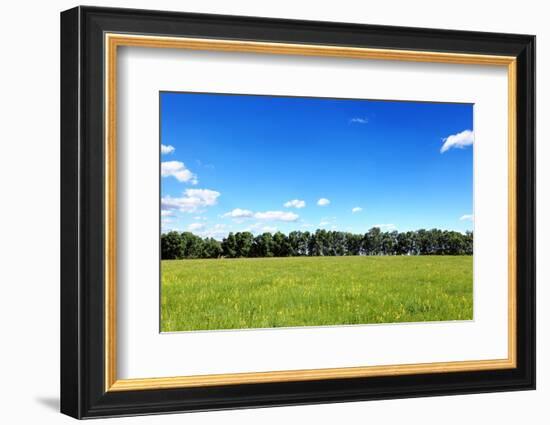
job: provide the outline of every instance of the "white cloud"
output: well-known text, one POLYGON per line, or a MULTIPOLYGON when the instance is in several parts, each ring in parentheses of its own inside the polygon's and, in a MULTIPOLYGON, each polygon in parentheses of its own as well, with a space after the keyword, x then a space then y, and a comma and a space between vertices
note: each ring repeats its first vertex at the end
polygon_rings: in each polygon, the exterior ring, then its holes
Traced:
POLYGON ((174 152, 175 150, 175 148, 173 146, 169 145, 165 145, 161 144, 161 154, 169 154, 174 152))
POLYGON ((208 219, 207 217, 203 216, 195 216, 194 215, 193 220, 202 220, 207 221, 208 219))
POLYGON ((188 169, 186 167, 184 163, 179 161, 166 161, 161 163, 161 176, 164 177, 172 176, 181 182, 189 182, 193 184, 197 184, 198 182, 197 176, 188 169))
POLYGON ((245 228, 244 231, 246 231, 257 232, 263 225, 263 223, 254 223, 245 228))
POLYGON ((182 230, 177 226, 173 226, 169 223, 162 223, 162 227, 161 232, 163 233, 167 233, 172 231, 181 232, 182 230))
POLYGON ((255 218, 259 220, 285 221, 288 222, 296 221, 299 217, 296 213, 281 211, 276 211, 254 212, 246 209, 236 208, 222 215, 222 217, 229 217, 238 220, 234 220, 238 223, 245 221, 241 219, 251 218, 255 218))
POLYGON ((284 204, 284 207, 291 208, 291 207, 301 209, 299 208, 304 208, 306 205, 305 201, 296 199, 289 201, 284 204))
POLYGON ((473 221, 474 216, 472 215, 474 214, 466 214, 462 216, 458 219, 461 221, 470 220, 468 221, 473 221))
POLYGON ((260 223, 255 223, 244 229, 243 231, 247 231, 252 233, 255 234, 260 234, 266 232, 268 232, 273 233, 277 231, 277 228, 274 226, 269 226, 262 224, 264 223, 258 222, 260 223))
POLYGON ((231 211, 224 214, 223 213, 223 217, 240 218, 248 218, 253 216, 254 214, 252 211, 244 209, 238 208, 236 208, 231 211))
POLYGON ((261 228, 262 233, 263 232, 266 232, 273 233, 277 231, 277 228, 273 226, 265 226, 261 228))
POLYGON ((350 119, 350 123, 367 124, 368 122, 368 118, 356 117, 350 119))
POLYGON ((169 217, 174 215, 174 212, 170 210, 161 210, 161 217, 169 217))
POLYGON ((317 201, 317 205, 320 206, 325 206, 330 204, 330 200, 329 200, 326 198, 321 198, 317 201))
POLYGON ((319 226, 325 228, 329 226, 330 225, 334 225, 336 222, 336 217, 332 216, 333 217, 321 217, 320 219, 319 226))
POLYGON ((381 229, 383 231, 390 231, 397 230, 397 227, 393 224, 389 223, 391 224, 375 224, 371 227, 376 227, 381 229))
POLYGON ((258 212, 254 214, 254 218, 261 220, 267 220, 280 221, 291 222, 295 221, 300 217, 296 214, 291 212, 277 211, 266 211, 264 212, 258 212))
POLYGON ((184 212, 196 212, 199 208, 212 206, 217 204, 217 198, 221 195, 219 192, 207 189, 188 189, 184 192, 184 196, 179 198, 175 198, 168 195, 168 196, 161 198, 161 208, 168 210, 178 210, 184 212))
POLYGON ((474 140, 474 132, 470 130, 465 130, 461 132, 444 138, 444 142, 440 150, 441 154, 452 148, 457 148, 462 149, 473 144, 474 140))
POLYGON ((177 226, 177 221, 175 218, 171 217, 164 217, 162 218, 161 219, 161 232, 164 233, 171 231, 181 231, 178 225, 177 226))
POLYGON ((197 231, 202 229, 206 226, 205 225, 204 223, 192 223, 188 225, 188 230, 193 231, 197 231))
POLYGON ((213 238, 218 240, 222 239, 227 236, 228 232, 228 231, 225 224, 217 224, 213 226, 208 228, 203 228, 200 232, 199 230, 196 234, 202 237, 206 237, 213 238))
POLYGON ((352 210, 352 213, 362 212, 360 211, 364 210, 360 207, 355 207, 353 208, 352 208, 351 212, 352 210))

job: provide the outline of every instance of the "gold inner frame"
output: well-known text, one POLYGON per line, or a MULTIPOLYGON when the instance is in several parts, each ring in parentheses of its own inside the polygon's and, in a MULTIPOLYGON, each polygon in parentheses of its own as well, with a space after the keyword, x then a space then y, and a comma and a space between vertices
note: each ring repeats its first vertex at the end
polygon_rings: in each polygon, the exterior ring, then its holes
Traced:
POLYGON ((240 384, 299 381, 362 377, 491 370, 515 368, 517 363, 516 352, 516 256, 517 252, 516 235, 516 101, 516 58, 512 56, 501 56, 434 52, 330 46, 190 38, 168 37, 106 33, 105 39, 105 194, 105 391, 123 391, 240 384), (119 46, 241 52, 292 55, 317 56, 400 61, 502 66, 507 67, 508 77, 508 357, 504 359, 353 367, 241 373, 182 376, 158 378, 118 379, 116 369, 117 356, 116 293, 116 198, 116 183, 117 50, 119 46))

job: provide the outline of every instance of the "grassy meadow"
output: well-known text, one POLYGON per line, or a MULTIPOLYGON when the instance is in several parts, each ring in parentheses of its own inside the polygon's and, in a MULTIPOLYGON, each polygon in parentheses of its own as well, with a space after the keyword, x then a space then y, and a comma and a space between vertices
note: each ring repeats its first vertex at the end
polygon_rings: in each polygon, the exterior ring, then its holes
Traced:
POLYGON ((361 324, 458 320, 469 320, 473 318, 473 267, 472 256, 344 256, 340 257, 309 257, 163 260, 161 264, 161 328, 162 332, 179 331, 361 324))

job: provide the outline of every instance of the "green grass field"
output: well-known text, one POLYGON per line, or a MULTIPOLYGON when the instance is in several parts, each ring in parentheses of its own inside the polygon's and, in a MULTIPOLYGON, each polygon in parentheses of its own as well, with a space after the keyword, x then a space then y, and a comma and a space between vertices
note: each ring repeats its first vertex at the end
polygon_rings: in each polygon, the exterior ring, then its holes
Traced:
POLYGON ((161 315, 161 331, 178 331, 332 325, 457 320, 473 319, 473 264, 471 256, 389 256, 385 257, 305 257, 196 260, 162 260, 161 315))

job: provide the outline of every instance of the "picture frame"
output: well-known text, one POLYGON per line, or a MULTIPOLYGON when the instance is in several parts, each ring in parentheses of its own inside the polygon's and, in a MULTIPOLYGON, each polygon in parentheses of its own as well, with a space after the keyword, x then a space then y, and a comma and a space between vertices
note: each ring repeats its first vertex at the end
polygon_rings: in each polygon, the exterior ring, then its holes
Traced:
POLYGON ((505 34, 228 16, 80 6, 61 13, 61 412, 76 418, 85 418, 306 404, 535 389, 535 36, 505 34), (445 361, 436 363, 414 363, 359 367, 340 367, 237 373, 120 379, 117 374, 117 341, 120 337, 117 323, 117 218, 117 120, 121 113, 117 103, 117 54, 120 48, 133 46, 155 49, 173 49, 278 55, 293 57, 321 57, 392 61, 403 63, 482 65, 505 67, 507 73, 508 89, 508 245, 507 318, 508 357, 502 359, 445 361))

